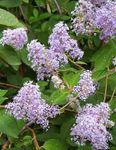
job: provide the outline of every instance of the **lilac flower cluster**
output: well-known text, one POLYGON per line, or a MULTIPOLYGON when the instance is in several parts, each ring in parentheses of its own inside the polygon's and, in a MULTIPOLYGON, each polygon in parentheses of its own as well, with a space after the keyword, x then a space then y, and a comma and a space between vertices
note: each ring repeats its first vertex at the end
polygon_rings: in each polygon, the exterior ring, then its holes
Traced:
POLYGON ((3 31, 3 36, 0 40, 0 42, 4 47, 4 45, 8 45, 16 49, 17 50, 18 50, 22 49, 27 42, 28 40, 27 34, 24 28, 18 28, 16 29, 12 29, 14 30, 8 29, 3 31))
POLYGON ((13 98, 13 102, 8 103, 5 107, 6 107, 7 111, 17 119, 24 119, 28 121, 30 123, 34 123, 38 124, 43 128, 48 128, 49 122, 48 118, 54 118, 58 113, 59 115, 59 110, 57 106, 51 106, 46 103, 44 99, 41 98, 41 94, 39 90, 39 86, 38 85, 34 85, 31 80, 30 82, 26 82, 23 87, 19 90, 18 94, 13 98))
POLYGON ((56 24, 52 34, 50 35, 49 40, 50 48, 48 49, 45 48, 45 46, 35 40, 32 40, 31 43, 27 44, 27 49, 29 53, 28 56, 29 59, 32 63, 32 68, 37 72, 38 80, 43 80, 45 76, 50 77, 50 76, 55 74, 60 66, 68 63, 68 59, 66 55, 67 52, 73 59, 78 59, 78 61, 81 57, 82 59, 83 53, 79 48, 77 43, 76 40, 71 39, 67 32, 68 28, 68 26, 62 22, 61 22, 57 24, 56 24))
POLYGON ((105 0, 79 0, 79 1, 76 6, 73 12, 72 13, 73 18, 72 20, 72 24, 74 32, 78 35, 79 34, 91 34, 95 33, 98 29, 101 31, 100 39, 104 41, 105 42, 107 42, 109 38, 113 38, 116 33, 116 9, 115 11, 116 6, 116 2, 105 0))
POLYGON ((116 33, 116 2, 108 2, 110 3, 106 3, 106 5, 104 5, 96 10, 96 18, 94 23, 97 28, 100 29, 101 32, 100 39, 107 43, 109 39, 109 38, 113 38, 116 33))
POLYGON ((90 105, 92 104, 87 104, 87 105, 83 107, 76 118, 76 122, 71 129, 71 136, 74 138, 72 138, 77 144, 84 145, 86 141, 90 141, 92 145, 93 149, 98 150, 104 150, 108 149, 108 144, 107 142, 112 139, 112 135, 107 131, 107 124, 109 121, 111 125, 112 123, 113 122, 109 120, 110 114, 110 109, 108 104, 103 102, 98 105, 94 106, 90 105))
POLYGON ((60 67, 61 64, 66 63, 67 63, 67 61, 64 56, 60 55, 60 56, 58 55, 57 57, 57 53, 53 53, 51 50, 44 48, 46 47, 39 42, 36 41, 38 40, 32 40, 31 43, 27 44, 27 49, 29 53, 28 54, 28 58, 32 63, 32 68, 37 72, 37 76, 38 80, 43 80, 45 76, 46 77, 50 77, 49 76, 54 74, 56 70, 60 67))
POLYGON ((94 13, 94 8, 93 4, 89 1, 83 0, 79 0, 75 7, 74 11, 72 11, 72 16, 73 16, 72 20, 72 24, 73 30, 77 35, 82 34, 91 34, 93 33, 95 28, 94 25, 95 14, 94 13))
POLYGON ((83 72, 80 77, 79 84, 80 85, 74 86, 73 92, 78 94, 78 96, 81 100, 85 100, 86 99, 95 92, 96 88, 96 87, 93 82, 92 77, 92 72, 88 70, 87 70, 83 72))
POLYGON ((68 27, 67 25, 62 22, 58 22, 60 23, 56 24, 51 35, 50 36, 48 42, 50 45, 50 50, 54 52, 57 52, 63 55, 65 55, 65 53, 68 53, 70 57, 74 58, 72 59, 77 59, 77 60, 81 59, 83 55, 83 51, 79 50, 81 49, 79 48, 76 40, 72 39, 71 38, 68 33, 69 28, 68 27))

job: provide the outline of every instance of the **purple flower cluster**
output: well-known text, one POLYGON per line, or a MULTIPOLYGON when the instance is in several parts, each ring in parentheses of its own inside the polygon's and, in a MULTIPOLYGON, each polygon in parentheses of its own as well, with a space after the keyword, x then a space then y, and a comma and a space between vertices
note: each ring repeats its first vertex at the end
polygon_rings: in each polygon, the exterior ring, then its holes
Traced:
POLYGON ((36 41, 38 40, 32 40, 31 43, 27 44, 27 49, 29 53, 28 54, 28 58, 32 63, 32 68, 37 72, 37 76, 38 80, 43 80, 45 76, 46 77, 49 77, 50 75, 54 75, 57 70, 60 66, 61 64, 66 63, 67 63, 67 59, 63 56, 56 53, 54 53, 50 50, 45 48, 46 47, 39 42, 36 41))
POLYGON ((16 29, 12 29, 14 30, 8 29, 3 31, 3 36, 0 40, 0 42, 4 47, 4 45, 8 45, 16 49, 17 50, 18 50, 22 49, 27 42, 28 40, 27 34, 24 28, 18 28, 16 29))
POLYGON ((77 34, 75 35, 84 34, 91 34, 93 33, 95 28, 94 25, 95 14, 94 13, 94 8, 93 4, 89 1, 83 0, 79 0, 75 7, 74 11, 72 11, 72 17, 73 15, 72 21, 72 25, 73 31, 77 34))
POLYGON ((83 56, 83 51, 79 50, 81 49, 79 48, 76 40, 72 39, 71 38, 68 33, 69 28, 68 27, 67 25, 62 22, 58 22, 60 23, 56 24, 51 35, 50 36, 48 42, 50 45, 50 50, 54 52, 60 53, 60 55, 63 54, 61 55, 65 55, 65 53, 70 54, 68 55, 74 59, 77 59, 78 60, 82 58, 83 56))
POLYGON ((101 32, 100 39, 107 43, 109 39, 109 38, 113 38, 116 33, 116 2, 111 2, 107 3, 96 10, 96 18, 94 22, 95 26, 99 29, 100 29, 101 32))
POLYGON ((59 110, 57 106, 51 106, 46 103, 41 97, 41 94, 39 90, 39 86, 38 85, 34 85, 30 80, 30 82, 26 82, 23 87, 19 90, 18 94, 13 98, 13 102, 8 103, 5 107, 6 107, 7 111, 17 119, 24 119, 28 121, 30 123, 34 123, 38 124, 43 128, 48 128, 49 122, 48 118, 54 118, 58 113, 59 115, 59 110))
POLYGON ((100 103, 99 105, 93 106, 91 104, 87 104, 87 105, 83 107, 76 118, 76 122, 71 129, 71 136, 73 137, 72 140, 74 140, 76 144, 84 145, 86 141, 90 141, 92 145, 93 149, 98 150, 104 150, 108 149, 108 144, 107 142, 112 139, 112 135, 107 131, 107 123, 111 122, 112 125, 112 121, 109 120, 110 114, 110 109, 107 103, 100 103))
POLYGON ((114 2, 106 0, 79 0, 79 1, 76 6, 73 12, 72 13, 73 18, 72 20, 72 24, 74 32, 78 35, 79 34, 91 34, 95 33, 98 29, 101 31, 100 39, 104 41, 105 42, 107 42, 109 38, 113 38, 116 33, 116 2, 114 2))
POLYGON ((80 77, 79 84, 80 85, 74 86, 73 92, 78 94, 78 96, 81 100, 85 100, 91 95, 95 92, 96 88, 96 87, 93 82, 92 77, 92 72, 88 70, 87 70, 83 72, 80 77))
POLYGON ((27 44, 27 49, 29 53, 28 56, 29 59, 32 63, 32 68, 37 72, 38 80, 43 80, 45 76, 46 77, 50 77, 50 76, 55 74, 60 66, 68 63, 68 61, 67 54, 74 59, 78 59, 82 58, 83 54, 83 51, 80 50, 76 41, 76 40, 71 39, 67 32, 68 28, 68 26, 62 22, 56 24, 52 34, 51 34, 49 38, 49 43, 50 45, 49 49, 46 49, 44 45, 43 45, 39 42, 36 41, 38 40, 32 40, 31 43, 27 44))

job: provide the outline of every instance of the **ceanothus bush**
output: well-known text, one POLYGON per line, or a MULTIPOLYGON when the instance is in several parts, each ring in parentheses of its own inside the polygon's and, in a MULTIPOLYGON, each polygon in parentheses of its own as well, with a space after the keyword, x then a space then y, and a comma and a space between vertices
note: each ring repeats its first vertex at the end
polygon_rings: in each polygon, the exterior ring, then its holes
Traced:
MULTIPOLYGON (((26 19, 27 28, 20 24, 13 29, 6 29, 2 31, 0 42, 1 45, 0 54, 1 65, 0 78, 1 79, 0 86, 11 86, 11 91, 14 87, 16 89, 11 92, 8 88, 8 95, 9 99, 3 98, 4 94, 0 94, 0 106, 5 109, 4 114, 15 120, 17 123, 18 128, 22 127, 18 133, 17 137, 22 140, 28 141, 27 145, 31 143, 26 139, 30 138, 30 134, 25 129, 30 130, 32 133, 33 139, 30 140, 32 145, 32 140, 36 150, 40 149, 50 150, 51 146, 55 150, 80 150, 82 145, 84 149, 88 148, 95 150, 114 150, 116 147, 116 128, 115 124, 116 120, 116 53, 116 2, 111 0, 78 0, 75 5, 75 9, 70 12, 70 22, 68 22, 67 11, 61 9, 56 0, 53 5, 51 2, 46 2, 48 14, 43 15, 43 21, 42 16, 37 13, 35 8, 33 13, 36 19, 31 16, 28 22, 26 19), (60 16, 56 20, 54 24, 50 22, 53 16, 48 13, 54 13, 59 10, 60 16), (42 22, 43 27, 36 29, 34 28, 37 27, 36 22, 39 18, 42 22), (48 36, 44 35, 44 30, 49 33, 48 36), (49 21, 50 23, 47 22, 46 18, 52 17, 49 21), (56 3, 57 10, 53 9, 56 3), (2 50, 8 53, 6 56, 2 50), (17 85, 13 85, 9 83, 17 83, 17 85), (63 17, 62 13, 66 13, 63 17), (7 69, 10 65, 11 69, 7 69), (1 83, 5 80, 5 84, 1 83), (58 145, 58 149, 54 148, 58 145), (45 36, 47 37, 44 41, 45 36)), ((9 137, 12 136, 11 132, 7 134, 7 130, 3 128, 3 132, 8 136, 9 150, 13 148, 17 148, 18 144, 12 143, 16 141, 9 137)), ((44 11, 45 7, 41 1, 39 11, 44 11)), ((7 137, 4 137, 3 141, 7 140, 7 137)), ((23 17, 25 20, 25 15, 23 12, 23 17)), ((22 9, 20 5, 21 13, 22 9)), ((35 3, 31 5, 36 5, 35 3)))

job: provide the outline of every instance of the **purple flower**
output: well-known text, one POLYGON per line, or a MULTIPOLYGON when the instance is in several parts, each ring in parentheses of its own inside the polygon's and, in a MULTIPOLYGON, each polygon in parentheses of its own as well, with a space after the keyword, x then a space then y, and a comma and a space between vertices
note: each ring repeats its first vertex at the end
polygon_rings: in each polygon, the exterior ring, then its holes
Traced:
POLYGON ((96 88, 94 84, 91 75, 92 77, 92 72, 88 70, 86 71, 85 71, 81 74, 80 78, 79 83, 78 85, 74 87, 73 92, 77 93, 79 98, 82 100, 85 100, 91 95, 95 92, 96 88))
POLYGON ((75 35, 84 34, 88 34, 86 35, 94 33, 95 28, 94 23, 95 16, 94 9, 95 6, 89 1, 83 0, 79 0, 79 1, 76 5, 74 11, 72 11, 72 25, 73 31, 77 34, 75 35))
POLYGON ((107 43, 109 39, 109 38, 113 38, 116 33, 116 2, 108 2, 110 3, 106 3, 106 5, 104 5, 96 10, 96 17, 94 23, 95 26, 99 29, 100 29, 101 32, 100 39, 107 43))
POLYGON ((32 62, 32 68, 37 72, 37 76, 38 80, 43 80, 45 77, 49 77, 56 74, 57 70, 62 66, 68 63, 68 57, 70 57, 73 59, 78 60, 82 58, 84 53, 81 50, 78 46, 77 41, 70 38, 67 31, 69 30, 67 25, 62 22, 58 22, 60 23, 56 24, 51 35, 50 34, 49 41, 50 46, 47 50, 44 45, 43 45, 39 42, 36 41, 38 40, 33 40, 28 44, 27 45, 27 49, 29 53, 28 55, 28 59, 32 62))
POLYGON ((109 39, 110 38, 114 38, 114 37, 116 33, 116 2, 105 0, 79 0, 79 1, 76 6, 73 12, 72 13, 72 26, 73 30, 77 35, 82 34, 95 34, 100 31, 101 32, 100 37, 100 39, 107 43, 109 39))
POLYGON ((72 140, 74 140, 77 144, 84 145, 85 145, 86 141, 90 141, 92 145, 93 149, 98 150, 104 150, 108 149, 108 144, 107 142, 112 139, 112 135, 108 132, 105 124, 111 120, 108 120, 110 116, 110 109, 107 103, 100 103, 100 105, 94 106, 93 106, 90 104, 88 104, 82 108, 82 109, 76 117, 76 121, 72 128, 71 127, 71 132, 72 140))
POLYGON ((4 47, 4 45, 8 45, 16 49, 17 50, 18 50, 22 49, 27 42, 28 40, 27 34, 25 30, 26 29, 20 28, 16 28, 18 29, 11 29, 13 30, 9 29, 3 31, 3 36, 0 40, 0 42, 4 47))
POLYGON ((62 22, 60 22, 56 24, 51 35, 50 35, 48 43, 50 44, 50 50, 54 52, 61 53, 59 54, 65 56, 66 53, 71 57, 74 59, 77 59, 78 60, 82 58, 84 53, 78 46, 77 41, 71 38, 68 33, 69 29, 67 25, 62 22))
POLYGON ((57 106, 51 106, 46 103, 41 97, 41 92, 39 90, 39 86, 32 83, 32 81, 25 83, 23 87, 19 90, 17 95, 13 98, 13 102, 8 103, 5 107, 6 107, 7 111, 17 119, 24 119, 28 121, 30 123, 34 123, 38 124, 43 128, 48 128, 49 122, 48 118, 54 118, 58 113, 59 115, 59 110, 57 106))
POLYGON ((60 61, 58 56, 48 49, 46 49, 44 45, 43 45, 39 42, 36 41, 38 40, 32 40, 31 43, 27 44, 27 49, 29 53, 28 55, 28 59, 30 60, 32 64, 32 68, 37 72, 37 76, 38 80, 42 80, 45 78, 43 77, 48 77, 54 74, 56 70, 60 67, 60 64, 62 64, 61 59, 63 62, 62 58, 63 59, 61 55, 60 58, 61 58, 60 61))

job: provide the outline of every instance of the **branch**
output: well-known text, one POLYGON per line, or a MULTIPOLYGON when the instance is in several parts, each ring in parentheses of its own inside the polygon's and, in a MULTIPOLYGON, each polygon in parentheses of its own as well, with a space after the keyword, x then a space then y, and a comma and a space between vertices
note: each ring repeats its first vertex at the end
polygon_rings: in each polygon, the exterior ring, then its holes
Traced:
POLYGON ((26 127, 31 131, 34 143, 35 147, 36 150, 39 150, 40 149, 37 139, 36 135, 34 131, 35 130, 29 127, 26 127))
POLYGON ((105 86, 104 99, 104 103, 106 100, 107 95, 108 83, 108 75, 106 77, 105 86))
POLYGON ((116 91, 116 87, 115 87, 112 94, 110 101, 110 103, 113 99, 116 91))
POLYGON ((3 108, 5 108, 5 105, 0 105, 0 109, 3 108))
POLYGON ((57 1, 58 0, 54 0, 54 2, 60 15, 62 14, 61 8, 60 7, 57 1))
POLYGON ((0 86, 5 87, 11 87, 17 89, 21 88, 18 86, 6 83, 4 83, 0 82, 0 86))

